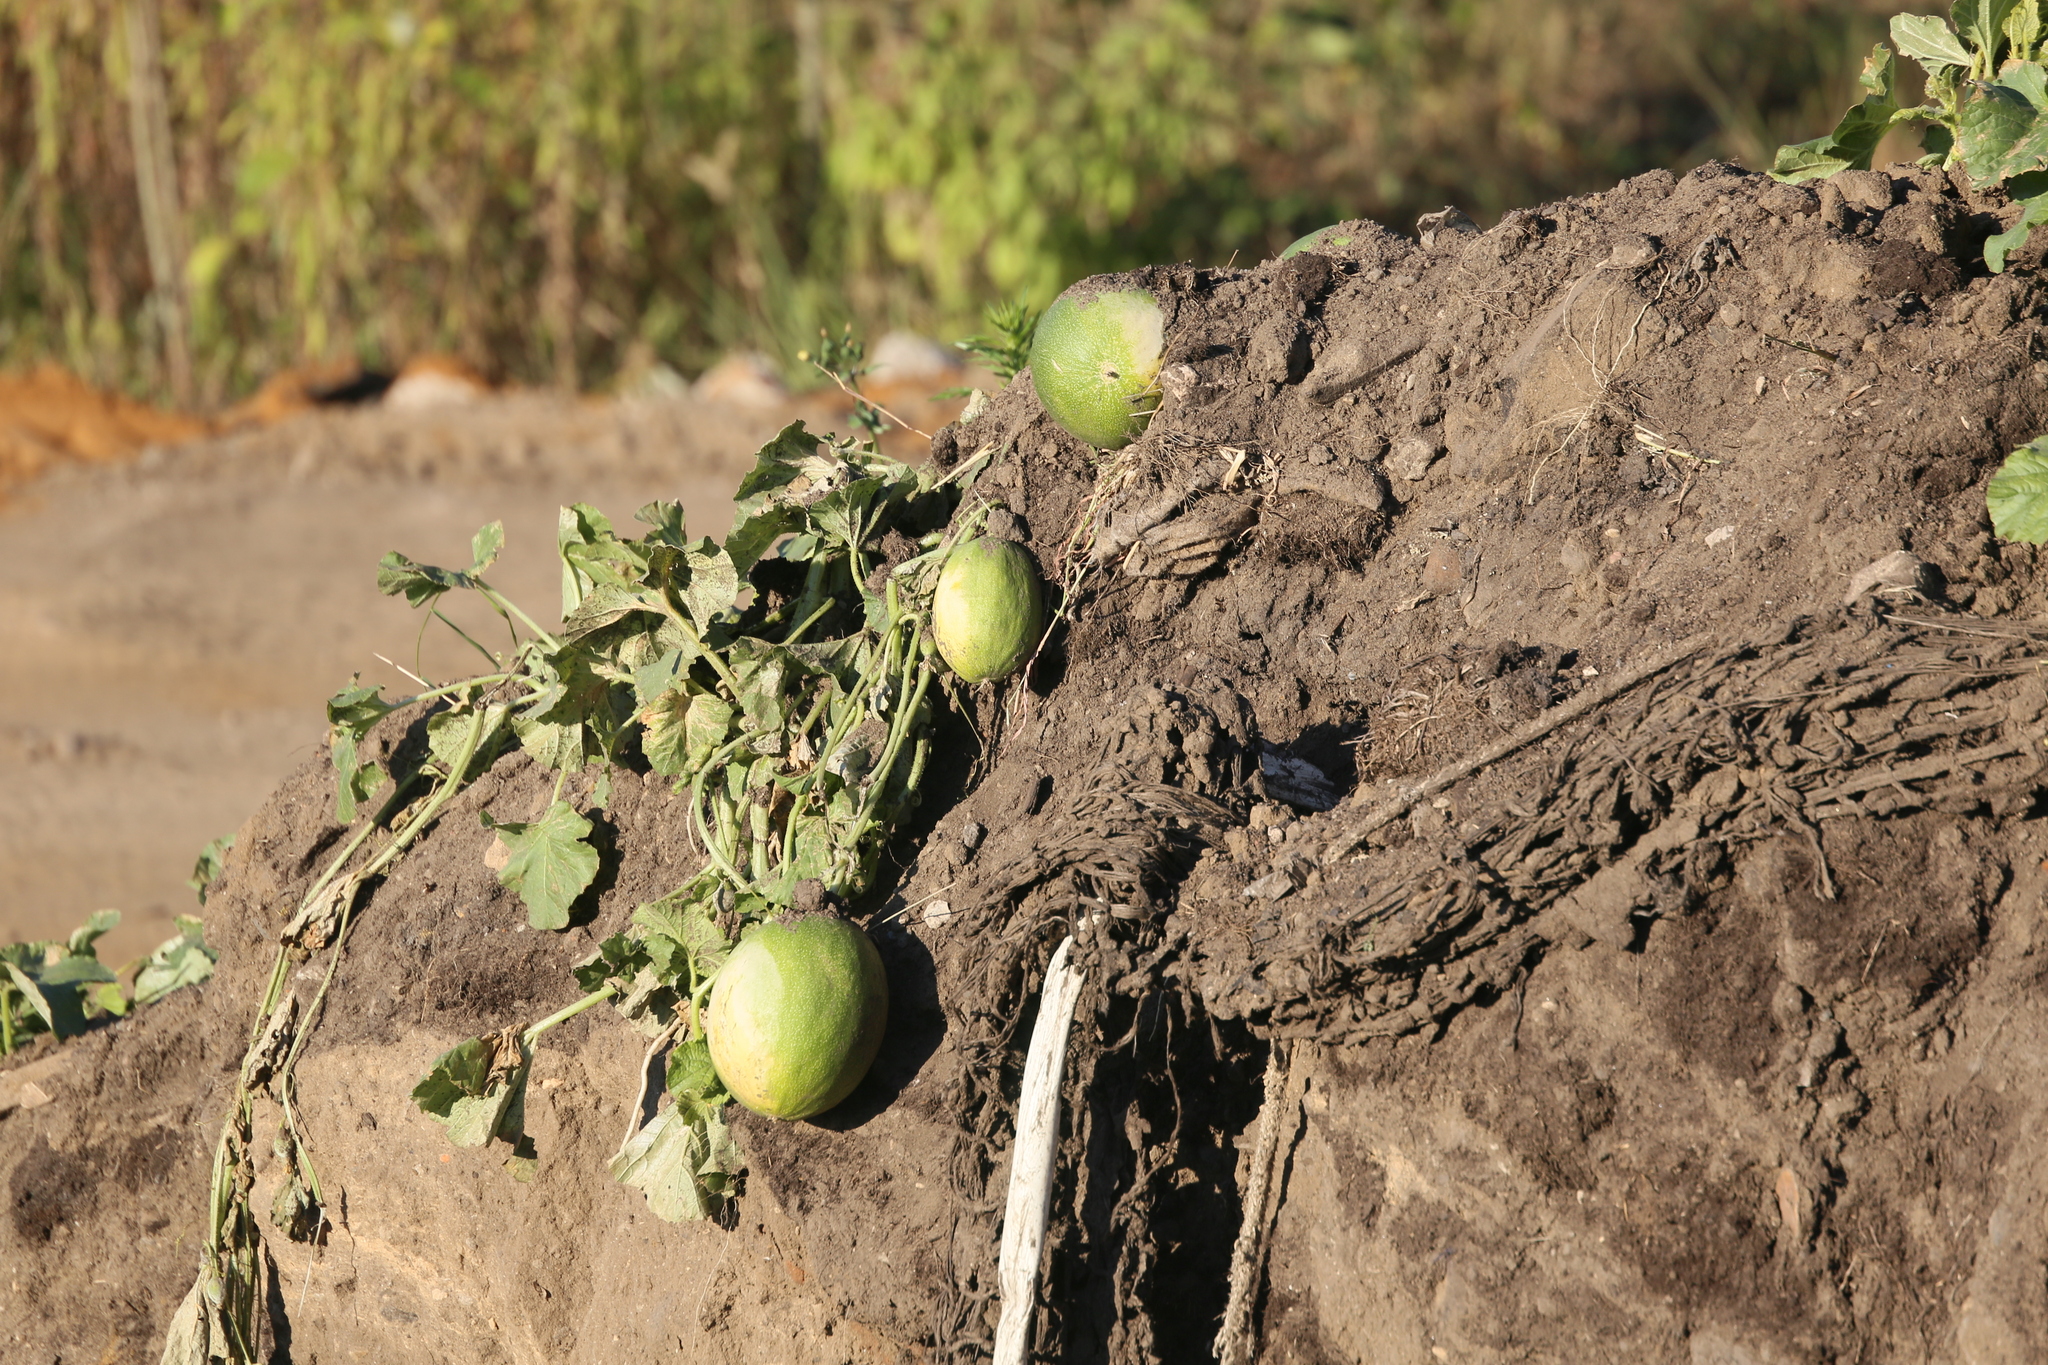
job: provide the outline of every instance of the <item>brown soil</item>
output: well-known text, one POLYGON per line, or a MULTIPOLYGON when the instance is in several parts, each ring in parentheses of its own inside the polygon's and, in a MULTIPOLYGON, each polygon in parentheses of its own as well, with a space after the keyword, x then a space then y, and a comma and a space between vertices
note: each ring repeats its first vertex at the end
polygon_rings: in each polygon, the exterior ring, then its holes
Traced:
MULTIPOLYGON (((479 808, 516 820, 539 810, 550 784, 518 758, 502 759, 369 897, 298 1081, 334 1224, 313 1244, 270 1238, 274 1359, 876 1361, 984 1359, 1019 1054, 1046 957, 1071 931, 1087 968, 1036 1340, 1041 1359, 1176 1362, 1210 1358, 1268 1088, 1278 1144, 1248 1358, 1269 1361, 2021 1362, 2048 1355, 2048 1149, 2038 1136, 2048 1025, 2035 957, 2042 896, 2043 607, 2034 551, 1989 537, 1982 487, 2003 452, 2046 427, 2034 262, 1992 279, 1970 264, 2003 210, 1922 172, 1845 174, 1814 194, 1716 165, 1417 242, 1362 225, 1347 253, 1237 271, 1147 271, 1172 313, 1164 403, 1144 441, 1104 463, 1050 426, 1024 381, 933 444, 942 464, 989 444, 1001 454, 983 483, 1052 570, 1096 489, 1108 489, 1104 557, 1024 698, 978 697, 867 915, 892 977, 892 1025, 877 1069, 845 1105, 809 1124, 735 1120, 751 1174, 726 1225, 667 1226, 603 1171, 630 1105, 643 1040, 602 1011, 548 1035, 526 1113, 540 1169, 519 1184, 492 1151, 453 1150, 406 1098, 430 1058, 465 1034, 530 1018, 571 998, 566 966, 695 868, 664 783, 618 774, 603 875, 566 935, 536 935, 487 869, 479 808), (1860 570, 1899 550, 1877 597, 1849 591, 1860 570)), ((224 957, 215 983, 29 1062, 53 1104, 3 1115, 7 1360, 151 1359, 193 1272, 211 1146, 281 918, 335 838, 323 754, 313 753, 243 828, 209 916, 224 957)), ((375 738, 396 745, 421 718, 399 714, 375 738)))

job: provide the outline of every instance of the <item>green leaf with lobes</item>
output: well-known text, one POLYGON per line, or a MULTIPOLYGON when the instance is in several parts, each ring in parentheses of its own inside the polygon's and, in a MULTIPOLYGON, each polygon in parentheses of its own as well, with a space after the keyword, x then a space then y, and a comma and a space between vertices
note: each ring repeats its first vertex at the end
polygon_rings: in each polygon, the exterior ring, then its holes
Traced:
POLYGON ((2048 436, 2040 437, 2012 452, 1987 486, 1986 501, 1995 532, 2004 539, 2033 544, 2048 542, 2048 436))
POLYGON ((719 617, 735 607, 740 594, 740 576, 732 559, 725 550, 707 538, 685 553, 690 575, 681 595, 683 604, 702 635, 711 633, 719 617))
POLYGON ((678 1107, 693 1118, 701 1120, 715 1116, 731 1098, 715 1068, 708 1044, 701 1039, 692 1039, 671 1049, 665 1076, 666 1088, 678 1107))
POLYGON ((562 564, 563 618, 572 618, 588 593, 601 581, 631 590, 648 567, 644 552, 617 537, 608 518, 589 504, 577 503, 561 509, 558 522, 558 555, 562 564))
POLYGON ((644 943, 625 934, 615 934, 602 942, 594 955, 572 969, 572 975, 586 995, 611 984, 622 994, 629 989, 638 973, 650 965, 651 960, 644 943))
POLYGON ((556 800, 539 821, 523 823, 497 822, 486 812, 481 813, 482 824, 494 830, 510 854, 497 876, 501 884, 518 894, 528 908, 531 927, 554 930, 568 927, 570 906, 594 882, 600 863, 598 852, 585 841, 593 825, 566 801, 556 800))
POLYGON ((2048 166, 2048 121, 2043 118, 2044 106, 2048 106, 2048 75, 2038 63, 2022 63, 1998 82, 1975 84, 1959 115, 1958 149, 1975 180, 1987 184, 2048 166))
POLYGON ((625 689, 595 671, 586 652, 570 647, 530 661, 528 670, 540 689, 512 718, 511 726, 527 754, 545 767, 575 772, 589 759, 606 755, 609 743, 630 719, 630 698, 625 689))
POLYGON ((336 820, 345 826, 354 822, 357 805, 380 785, 384 774, 373 765, 359 762, 360 741, 375 724, 397 707, 382 700, 380 686, 362 686, 356 674, 354 684, 331 697, 326 705, 330 729, 329 738, 332 762, 337 774, 336 820))
POLYGON ((647 540, 660 542, 675 548, 684 548, 687 544, 686 518, 683 506, 679 501, 659 500, 642 505, 635 513, 635 520, 651 527, 647 540))
POLYGON ((732 949, 705 903, 676 896, 638 906, 631 919, 660 961, 664 974, 681 993, 687 993, 693 981, 700 985, 715 975, 732 949))
POLYGON ((641 750, 653 771, 664 776, 681 776, 691 771, 688 761, 686 724, 693 697, 686 691, 676 688, 662 694, 637 714, 642 727, 641 750))
POLYGON ((1834 131, 1824 137, 1779 148, 1769 174, 1782 181, 1793 182, 1828 176, 1846 169, 1867 169, 1880 140, 1897 123, 1921 117, 1920 110, 1900 110, 1892 94, 1893 53, 1882 43, 1876 45, 1866 62, 1861 82, 1872 93, 1845 113, 1834 131))
POLYGON ((1941 66, 1970 67, 1972 57, 1956 33, 1940 17, 1900 14, 1891 19, 1890 34, 1899 51, 1917 60, 1932 71, 1941 66))

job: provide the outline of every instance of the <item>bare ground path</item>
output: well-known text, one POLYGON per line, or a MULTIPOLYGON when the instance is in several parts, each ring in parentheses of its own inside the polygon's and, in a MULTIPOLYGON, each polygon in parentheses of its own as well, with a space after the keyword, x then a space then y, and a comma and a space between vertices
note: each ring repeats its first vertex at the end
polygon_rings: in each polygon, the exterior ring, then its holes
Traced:
MULTIPOLYGON (((236 828, 323 737, 321 704, 356 671, 403 694, 412 685, 377 654, 413 668, 418 615, 373 590, 376 560, 391 548, 429 562, 462 561, 477 527, 502 518, 508 547, 491 580, 539 618, 554 619, 560 602, 553 548, 558 505, 587 500, 621 523, 653 497, 681 499, 694 529, 722 535, 732 488, 755 447, 794 413, 682 401, 592 404, 528 395, 424 414, 348 411, 309 415, 265 431, 156 451, 132 465, 63 468, 0 507, 0 942, 62 935, 96 908, 120 908, 124 922, 101 946, 104 959, 119 963, 155 945, 194 901, 184 882, 202 845, 236 828)), ((444 630, 427 635, 417 667, 430 679, 472 669, 476 659, 444 630)), ((462 618, 488 645, 504 638, 487 616, 462 618)))

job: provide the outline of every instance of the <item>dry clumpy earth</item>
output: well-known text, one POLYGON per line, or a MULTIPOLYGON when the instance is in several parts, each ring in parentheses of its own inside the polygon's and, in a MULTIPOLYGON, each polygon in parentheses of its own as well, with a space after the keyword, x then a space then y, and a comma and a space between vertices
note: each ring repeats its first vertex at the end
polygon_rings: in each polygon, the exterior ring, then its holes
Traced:
MULTIPOLYGON (((1427 220, 1415 239, 1357 223, 1348 246, 1247 271, 1145 271, 1170 313, 1163 405, 1142 442, 1105 460, 1058 433, 1023 379, 932 444, 941 465, 993 448, 980 488, 1076 598, 1027 693, 979 696, 865 915, 891 972, 892 1024, 878 1067, 845 1106, 809 1124, 734 1119, 751 1173, 723 1223, 669 1226, 603 1169, 626 1124, 644 1040, 599 1010, 543 1041, 526 1112, 538 1174, 515 1181, 500 1149, 454 1150, 406 1097, 431 1058, 464 1035, 540 1016, 574 996, 566 967, 698 865, 667 786, 628 761, 603 818, 604 872, 566 935, 538 935, 489 870, 478 809, 521 820, 545 806, 552 781, 505 758, 369 896, 298 1081, 332 1220, 312 1244, 268 1236, 268 1358, 309 1361, 936 1361, 985 1359, 996 1310, 994 1260, 1021 1054, 1045 961, 1070 932, 1088 981, 1067 1063, 1066 1116, 1035 1338, 1038 1359, 1133 1362, 1210 1359, 1254 1182, 1248 1317, 1224 1347, 1239 1361, 2027 1362, 2048 1356, 2048 999, 2041 988, 2046 625, 2036 553, 1990 536, 1982 490, 2004 452, 2048 428, 2035 258, 1986 277, 1976 255, 2011 209, 1905 167, 1798 189, 1713 164, 1516 215, 1485 234, 1427 220)), ((152 1360, 194 1270, 211 1148, 283 917, 340 835, 316 755, 244 826, 208 917, 224 954, 216 980, 17 1070, 57 1102, 0 1113, 1 1351, 9 1361, 152 1360)), ((415 743, 421 716, 399 713, 373 739, 415 743)))

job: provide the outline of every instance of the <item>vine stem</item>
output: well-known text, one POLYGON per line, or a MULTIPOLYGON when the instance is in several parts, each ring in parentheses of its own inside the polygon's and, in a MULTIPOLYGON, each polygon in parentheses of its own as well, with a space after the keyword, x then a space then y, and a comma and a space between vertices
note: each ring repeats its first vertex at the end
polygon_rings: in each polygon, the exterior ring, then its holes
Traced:
POLYGON ((649 1072, 655 1056, 672 1041, 683 1025, 683 1018, 679 1013, 657 1034, 643 1054, 639 1074, 639 1084, 634 1101, 628 1108, 626 1128, 614 1160, 624 1153, 626 1147, 640 1130, 640 1113, 646 1102, 649 1072))
MULTIPOLYGON (((234 1254, 224 1255, 231 1222, 235 1243, 257 1237, 235 1169, 247 1160, 247 1135, 253 1126, 253 1097, 245 1079, 238 1080, 231 1110, 214 1153, 208 1226, 202 1248, 200 1279, 207 1299, 223 1308, 223 1320, 233 1338, 228 1347, 238 1364, 253 1360, 246 1324, 237 1317, 244 1302, 253 1311, 255 1282, 234 1254), (219 1277, 218 1297, 206 1281, 219 1277)), ((333 982, 353 921, 354 889, 343 906, 328 969, 278 1071, 277 1094, 311 1193, 320 1200, 320 1183, 302 1134, 298 1130, 291 1084, 292 1071, 333 982)), ((354 878, 355 888, 390 865, 437 816, 459 787, 487 729, 488 709, 476 709, 456 760, 427 804, 354 878)), ((313 905, 385 817, 396 812, 396 803, 417 777, 417 773, 396 788, 384 807, 342 848, 298 906, 301 912, 313 905)), ((251 1050, 257 1045, 281 997, 292 945, 281 943, 264 1003, 252 1030, 251 1050)), ((245 1054, 242 1076, 247 1077, 248 1058, 245 1054)))
POLYGON ((608 984, 532 1025, 522 1033, 522 1044, 529 1047, 543 1034, 613 996, 617 993, 616 985, 608 984))
POLYGON ((458 788, 488 728, 488 710, 475 710, 463 744, 439 789, 413 821, 353 879, 340 913, 335 942, 326 971, 278 1073, 277 1093, 315 1201, 323 1203, 320 1184, 308 1149, 299 1131, 295 1101, 294 1068, 313 1030, 335 978, 354 920, 354 909, 362 884, 388 867, 436 817, 458 788))
POLYGON ((560 642, 553 634, 543 629, 514 602, 479 578, 473 580, 478 591, 502 610, 517 616, 544 646, 551 653, 560 648, 560 642))

